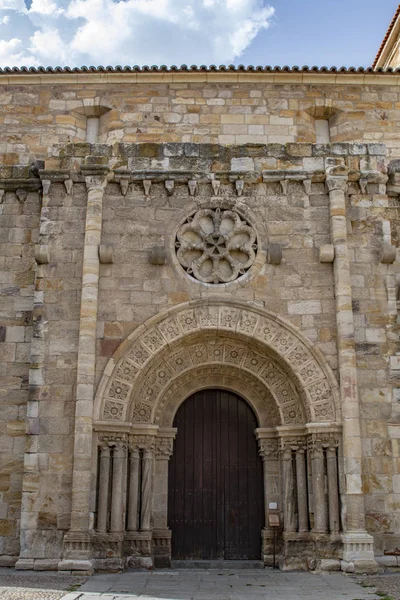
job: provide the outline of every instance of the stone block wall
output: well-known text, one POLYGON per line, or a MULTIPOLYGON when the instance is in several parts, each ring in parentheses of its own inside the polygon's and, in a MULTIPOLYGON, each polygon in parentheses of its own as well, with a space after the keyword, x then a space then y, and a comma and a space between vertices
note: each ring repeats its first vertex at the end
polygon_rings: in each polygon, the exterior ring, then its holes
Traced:
MULTIPOLYGON (((0 421, 0 554, 7 556, 19 555, 19 542, 23 457, 25 448, 26 408, 28 397, 28 387, 30 356, 30 344, 32 333, 32 316, 35 263, 34 254, 34 245, 38 240, 38 227, 40 207, 40 200, 38 191, 20 189, 16 190, 8 189, 1 191, 0 208, 0 295, 0 400, 1 404, 0 421)), ((23 175, 22 171, 14 169, 13 175, 23 175)))
POLYGON ((397 312, 398 263, 384 257, 398 241, 399 221, 397 167, 393 162, 387 178, 388 162, 397 155, 396 125, 400 107, 396 85, 275 84, 255 81, 238 85, 229 82, 118 84, 109 87, 96 83, 65 83, 52 86, 10 84, 1 97, 0 128, 2 132, 0 230, 2 249, 0 260, 1 310, 0 344, 2 409, 0 416, 0 554, 17 557, 21 522, 21 558, 34 558, 53 568, 62 554, 62 539, 70 524, 76 382, 87 192, 84 168, 100 166, 109 172, 103 203, 101 244, 112 250, 112 260, 100 264, 96 351, 96 383, 100 378, 109 359, 127 335, 153 315, 182 302, 213 297, 251 303, 281 315, 295 325, 323 353, 337 377, 338 361, 333 264, 321 261, 320 247, 332 244, 329 200, 324 173, 331 165, 342 166, 348 174, 348 201, 346 209, 349 242, 363 449, 364 487, 368 531, 374 535, 378 553, 398 545, 400 492, 399 475, 398 343, 397 312), (238 208, 257 232, 259 243, 257 263, 240 281, 214 286, 197 281, 186 273, 176 258, 176 231, 187 218, 211 203, 214 208, 238 208), (359 144, 314 145, 314 117, 330 119, 332 142, 359 139, 359 144), (84 144, 86 117, 98 105, 101 144, 84 144), (154 248, 165 252, 165 264, 155 265, 148 260, 154 248), (48 248, 47 260, 35 259, 35 244, 48 248), (282 261, 270 260, 274 244, 282 249, 282 261), (31 160, 39 158, 46 162, 30 169, 31 160), (385 140, 389 156, 382 144, 364 142, 385 140), (25 508, 20 512, 22 488, 25 508))
POLYGON ((241 75, 230 73, 178 73, 108 74, 106 86, 104 76, 98 73, 74 75, 28 75, 0 76, 0 80, 7 84, 0 98, 1 162, 8 164, 19 153, 26 157, 46 158, 50 144, 86 141, 86 118, 99 117, 99 142, 114 143, 153 142, 157 143, 178 142, 213 143, 222 144, 316 142, 315 119, 329 119, 331 142, 385 142, 391 157, 399 157, 397 126, 400 116, 400 98, 395 74, 309 74, 283 73, 279 75, 257 73, 241 75))

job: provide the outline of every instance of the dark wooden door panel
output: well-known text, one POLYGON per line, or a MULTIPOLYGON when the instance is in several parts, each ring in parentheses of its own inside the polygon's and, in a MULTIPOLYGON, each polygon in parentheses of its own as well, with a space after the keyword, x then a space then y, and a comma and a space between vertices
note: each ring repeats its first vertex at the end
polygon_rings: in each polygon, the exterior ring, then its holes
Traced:
POLYGON ((178 410, 174 423, 178 430, 169 467, 169 492, 168 505, 169 525, 172 531, 172 554, 174 559, 259 559, 261 554, 261 530, 263 526, 263 487, 262 466, 254 433, 257 423, 253 412, 244 400, 232 393, 222 390, 204 390, 188 398, 178 410))

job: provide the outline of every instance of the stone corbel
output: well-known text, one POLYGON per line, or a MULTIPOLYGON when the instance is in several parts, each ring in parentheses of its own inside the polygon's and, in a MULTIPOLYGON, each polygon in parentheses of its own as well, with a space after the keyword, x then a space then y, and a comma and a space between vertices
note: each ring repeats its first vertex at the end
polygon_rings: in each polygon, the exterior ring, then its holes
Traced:
POLYGON ((359 183, 362 194, 368 194, 368 184, 377 184, 379 187, 379 193, 386 194, 386 184, 388 180, 388 175, 379 171, 372 171, 362 170, 360 173, 359 183))
POLYGON ((243 193, 244 187, 244 180, 242 179, 238 179, 235 181, 235 185, 237 196, 241 197, 243 193))
POLYGON ((189 180, 188 183, 189 192, 190 196, 194 196, 196 195, 197 187, 197 181, 195 180, 189 180))
POLYGON ((334 248, 333 244, 326 244, 319 247, 319 262, 324 263, 333 263, 335 254, 334 252, 334 248))
POLYGON ((27 196, 27 190, 22 188, 17 188, 15 192, 18 200, 21 204, 22 203, 26 200, 27 196))
POLYGON ((397 250, 396 246, 389 244, 385 244, 381 247, 380 256, 380 262, 386 264, 391 264, 395 262, 397 254, 397 250))
POLYGON ((149 256, 149 262, 154 265, 157 265, 162 266, 166 264, 167 260, 167 256, 166 252, 165 247, 161 246, 154 246, 150 249, 149 256))
POLYGON ((113 262, 113 248, 108 245, 100 244, 98 250, 100 264, 112 264, 113 262))
POLYGON ((143 181, 143 185, 145 196, 149 196, 150 194, 152 182, 150 179, 144 179, 143 181))
POLYGON ((280 265, 282 261, 282 246, 279 244, 269 244, 268 247, 268 264, 276 265, 280 265))
POLYGON ((4 199, 5 191, 4 189, 0 189, 0 205, 3 204, 4 199))
POLYGON ((119 181, 121 192, 123 196, 127 196, 126 195, 128 191, 130 181, 130 177, 128 176, 120 176, 119 181))
POLYGON ((282 194, 287 195, 288 186, 289 182, 287 179, 281 179, 279 183, 280 183, 282 194))
POLYGON ((72 191, 73 187, 73 180, 71 179, 65 179, 64 182, 65 189, 68 196, 71 196, 72 191))
POLYGON ((49 264, 50 260, 50 255, 49 246, 47 245, 36 245, 35 248, 35 259, 38 265, 49 264))
POLYGON ((221 181, 217 179, 212 179, 211 182, 212 187, 214 195, 214 196, 218 196, 219 194, 221 181))
POLYGON ((49 193, 52 181, 49 179, 42 179, 42 187, 43 195, 46 195, 46 197, 49 193))
POLYGON ((173 194, 174 190, 174 180, 165 180, 165 187, 167 191, 168 196, 170 196, 173 194))
POLYGON ((310 179, 306 179, 304 180, 303 181, 303 187, 305 192, 309 197, 311 194, 311 190, 312 180, 310 179))

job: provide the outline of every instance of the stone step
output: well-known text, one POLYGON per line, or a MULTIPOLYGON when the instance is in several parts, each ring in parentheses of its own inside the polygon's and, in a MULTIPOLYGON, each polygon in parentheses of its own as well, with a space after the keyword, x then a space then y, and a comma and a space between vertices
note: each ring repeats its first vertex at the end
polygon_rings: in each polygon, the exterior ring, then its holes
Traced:
POLYGON ((228 569, 230 570, 235 569, 263 569, 265 564, 260 560, 171 560, 171 568, 174 569, 228 569))

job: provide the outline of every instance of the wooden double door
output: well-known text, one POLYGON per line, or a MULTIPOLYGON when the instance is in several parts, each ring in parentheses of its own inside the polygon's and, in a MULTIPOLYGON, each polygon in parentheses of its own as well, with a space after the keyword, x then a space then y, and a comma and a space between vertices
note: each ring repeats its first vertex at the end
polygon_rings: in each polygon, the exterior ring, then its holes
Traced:
POLYGON ((257 426, 255 415, 247 403, 235 394, 219 389, 208 389, 194 394, 183 403, 176 414, 174 425, 178 430, 169 467, 168 514, 169 526, 172 531, 172 559, 242 560, 261 558, 261 531, 264 525, 263 488, 263 472, 254 431, 257 426))

